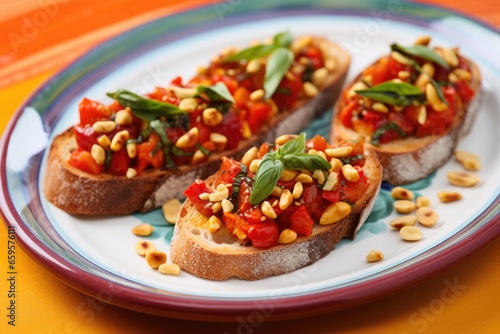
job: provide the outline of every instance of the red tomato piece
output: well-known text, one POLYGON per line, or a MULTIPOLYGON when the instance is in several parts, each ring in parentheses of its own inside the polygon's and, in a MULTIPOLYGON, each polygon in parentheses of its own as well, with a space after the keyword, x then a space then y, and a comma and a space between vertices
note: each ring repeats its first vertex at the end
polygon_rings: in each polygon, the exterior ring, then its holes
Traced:
POLYGON ((340 193, 339 190, 331 190, 329 191, 323 190, 322 195, 322 197, 326 200, 331 203, 335 203, 339 201, 340 197, 340 193))
POLYGON ((157 147, 160 140, 157 134, 153 133, 150 136, 147 142, 140 143, 137 147, 137 162, 134 167, 139 174, 146 168, 150 165, 156 168, 161 168, 164 164, 164 155, 162 149, 157 147))
POLYGON ((85 125, 91 125, 98 121, 103 120, 107 120, 111 117, 112 111, 104 106, 104 105, 98 102, 85 98, 79 103, 80 124, 85 125))
POLYGON ((80 148, 87 151, 91 151, 91 149, 93 145, 98 143, 97 140, 99 136, 93 129, 92 126, 82 126, 81 124, 73 126, 75 138, 79 147, 80 148))
POLYGON ((104 165, 98 165, 95 161, 90 152, 83 150, 78 149, 73 151, 68 161, 68 164, 85 172, 96 175, 102 173, 104 170, 104 165))
POLYGON ((249 200, 251 193, 251 188, 248 184, 243 178, 240 185, 240 189, 238 197, 238 211, 242 213, 246 212, 248 210, 252 207, 249 200))
POLYGON ((125 148, 123 148, 118 151, 112 153, 109 165, 107 171, 112 174, 115 175, 121 176, 125 175, 127 171, 131 161, 125 148))
POLYGON ((276 222, 281 230, 285 229, 290 228, 290 218, 293 213, 299 208, 299 206, 291 205, 286 209, 277 217, 276 222))
POLYGON ((264 102, 253 102, 249 104, 249 111, 247 119, 248 124, 252 133, 255 133, 259 131, 262 125, 266 123, 271 116, 272 106, 264 102))
POLYGON ((306 143, 306 147, 310 149, 313 149, 317 151, 324 151, 328 146, 328 144, 325 138, 319 135, 317 135, 307 141, 306 143))
POLYGON ((245 233, 252 242, 253 246, 260 248, 267 248, 271 247, 275 245, 278 239, 279 235, 279 229, 277 225, 274 221, 270 220, 270 221, 262 223, 242 225, 240 227, 245 233))
POLYGON ((214 127, 212 131, 224 135, 227 139, 227 143, 224 149, 228 150, 235 149, 239 144, 243 136, 242 130, 243 122, 239 114, 237 114, 234 110, 230 110, 224 114, 222 123, 214 127))
POLYGON ((204 181, 198 179, 184 191, 184 195, 191 201, 199 212, 206 216, 210 216, 213 215, 212 204, 208 199, 206 200, 200 199, 199 195, 203 193, 207 193, 209 194, 214 192, 208 188, 204 181))
POLYGON ((298 208, 295 212, 291 214, 290 219, 290 229, 294 230, 299 236, 307 236, 311 234, 314 226, 314 221, 308 211, 305 205, 298 208))
POLYGON ((315 184, 308 184, 304 186, 302 197, 304 204, 311 216, 314 220, 319 221, 320 218, 324 210, 323 205, 323 199, 321 193, 321 189, 315 184))

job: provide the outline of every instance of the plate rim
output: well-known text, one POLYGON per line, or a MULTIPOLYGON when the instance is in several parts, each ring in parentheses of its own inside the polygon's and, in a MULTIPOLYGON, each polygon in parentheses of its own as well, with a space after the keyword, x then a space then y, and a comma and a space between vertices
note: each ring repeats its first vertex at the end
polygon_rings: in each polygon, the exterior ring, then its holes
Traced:
MULTIPOLYGON (((1 213, 7 227, 15 226, 19 243, 26 252, 43 263, 43 267, 56 277, 77 290, 101 300, 107 302, 106 296, 102 294, 103 288, 106 284, 112 296, 111 304, 147 313, 186 319, 226 321, 242 314, 247 314, 255 309, 255 305, 245 300, 226 300, 209 297, 175 295, 155 301, 145 301, 144 292, 127 286, 115 285, 109 280, 98 277, 67 261, 54 250, 46 245, 30 231, 29 226, 25 225, 9 196, 8 185, 6 181, 6 158, 8 150, 8 142, 25 107, 49 84, 74 67, 78 61, 88 58, 91 53, 105 46, 112 40, 123 37, 149 24, 154 24, 157 20, 140 25, 100 44, 59 71, 39 86, 22 104, 12 117, 2 136, 0 144, 0 156, 2 160, 0 167, 0 186, 1 192, 0 203, 1 213), (62 273, 59 263, 63 262, 69 268, 62 273), (45 255, 36 251, 35 246, 45 251, 45 255), (197 306, 190 303, 193 299, 197 301, 197 306), (161 308, 152 311, 152 305, 161 308), (203 311, 203 315, 195 314, 203 311)), ((454 236, 463 235, 476 237, 467 243, 452 242, 446 249, 440 249, 448 240, 423 254, 436 250, 441 256, 428 259, 420 259, 406 268, 400 268, 391 273, 367 280, 361 286, 353 284, 342 289, 341 293, 337 290, 315 292, 300 296, 292 296, 269 301, 262 298, 262 304, 273 305, 272 319, 280 319, 307 315, 302 307, 314 305, 314 314, 340 310, 378 299, 408 288, 437 273, 450 267, 485 246, 500 234, 500 215, 497 213, 486 222, 474 231, 475 225, 500 204, 500 196, 497 196, 487 208, 466 227, 454 236), (401 282, 399 272, 404 269, 411 279, 401 282), (332 299, 339 301, 341 297, 345 301, 341 304, 332 303, 332 299), (421 272, 421 266, 431 267, 426 272, 421 272), (386 282, 393 282, 392 286, 386 282)), ((496 32, 500 30, 486 23, 459 12, 434 5, 420 4, 409 4, 414 7, 439 9, 449 15, 459 16, 496 32)), ((201 9, 198 7, 174 13, 176 15, 201 9)), ((368 1, 355 2, 351 9, 356 10, 356 3, 371 3, 368 1)))

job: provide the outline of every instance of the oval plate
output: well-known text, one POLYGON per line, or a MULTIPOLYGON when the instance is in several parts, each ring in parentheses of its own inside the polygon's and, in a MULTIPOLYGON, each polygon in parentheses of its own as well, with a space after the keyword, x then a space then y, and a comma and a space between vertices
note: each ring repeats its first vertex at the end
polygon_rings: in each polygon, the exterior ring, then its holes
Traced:
MULTIPOLYGON (((258 310, 267 317, 275 319, 302 316, 343 309, 382 297, 412 285, 457 262, 475 251, 500 233, 499 215, 500 207, 500 156, 496 145, 500 140, 500 98, 493 93, 500 83, 500 38, 496 30, 466 17, 437 8, 409 3, 396 3, 388 6, 386 1, 280 1, 271 4, 263 1, 219 3, 156 20, 125 33, 96 48, 51 79, 29 98, 14 116, 3 138, 1 146, 1 209, 7 224, 16 230, 18 238, 28 253, 57 277, 78 290, 115 305, 153 314, 189 319, 228 320, 258 310), (418 243, 405 243, 386 223, 394 217, 388 187, 382 190, 373 214, 354 240, 343 240, 330 255, 310 266, 288 274, 251 282, 234 279, 221 282, 207 281, 182 272, 180 277, 165 276, 147 266, 144 259, 135 254, 134 243, 139 239, 129 231, 140 222, 151 222, 156 228, 150 239, 166 253, 173 229, 164 222, 160 211, 123 217, 80 218, 68 215, 47 202, 42 191, 48 148, 53 137, 77 121, 77 104, 83 97, 108 102, 105 93, 123 87, 142 94, 167 83, 176 76, 191 77, 198 66, 209 62, 209 56, 231 45, 244 46, 256 39, 262 40, 288 29, 295 35, 308 34, 322 35, 341 44, 354 56, 349 79, 389 50, 388 45, 394 41, 404 44, 423 34, 431 35, 436 45, 459 46, 464 54, 478 63, 484 75, 484 88, 479 97, 480 113, 470 134, 460 142, 459 148, 477 153, 483 161, 480 186, 459 190, 465 198, 460 202, 444 205, 437 202, 436 192, 449 187, 445 175, 447 171, 461 169, 457 162, 451 161, 427 179, 409 186, 418 193, 430 197, 441 218, 434 228, 423 228, 424 238, 418 243), (367 265, 364 257, 372 249, 380 249, 385 255, 384 261, 367 265)), ((308 134, 328 134, 331 111, 307 127, 308 134)))

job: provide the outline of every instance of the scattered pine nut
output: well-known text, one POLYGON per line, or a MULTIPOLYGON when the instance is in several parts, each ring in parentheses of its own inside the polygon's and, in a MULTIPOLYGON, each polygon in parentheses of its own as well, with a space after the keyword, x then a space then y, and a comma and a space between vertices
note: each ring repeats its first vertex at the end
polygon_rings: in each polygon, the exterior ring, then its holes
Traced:
POLYGON ((132 233, 137 236, 149 236, 153 233, 154 229, 152 225, 145 223, 135 226, 132 230, 132 233))
POLYGON ((164 217, 166 221, 172 224, 175 224, 182 205, 180 201, 177 199, 173 199, 166 202, 162 205, 162 210, 164 217))
POLYGON ((404 227, 400 229, 399 233, 402 239, 406 241, 419 241, 423 237, 422 233, 418 227, 414 226, 404 226, 404 227))
POLYGON ((141 256, 144 256, 148 253, 146 252, 152 251, 156 249, 154 244, 152 243, 154 242, 143 240, 138 240, 135 245, 135 252, 141 256))
POLYGON ((426 207, 430 206, 431 203, 430 198, 429 198, 425 196, 418 196, 416 200, 416 207, 417 209, 422 207, 426 207))
POLYGON ((414 226, 416 223, 417 219, 415 215, 408 215, 400 217, 394 219, 389 222, 389 225, 397 229, 400 229, 407 226, 414 226))
POLYGON ((391 191, 391 195, 394 199, 399 200, 413 200, 415 196, 413 192, 410 190, 400 186, 396 186, 398 187, 394 187, 391 191))
POLYGON ((475 186, 478 182, 479 184, 480 178, 476 175, 471 173, 465 172, 451 171, 447 173, 447 175, 448 181, 453 185, 463 187, 470 187, 475 186))
POLYGON ((435 225, 437 223, 438 219, 438 215, 434 210, 429 207, 420 207, 416 212, 417 221, 422 225, 426 227, 431 227, 435 225))
POLYGON ((366 261, 370 263, 382 261, 384 257, 383 253, 377 250, 371 250, 367 255, 366 257, 366 261))
POLYGON ((415 203, 409 200, 396 200, 394 203, 394 209, 399 213, 405 214, 410 213, 414 211, 416 206, 415 203))
POLYGON ((462 199, 462 195, 460 193, 453 191, 439 191, 437 195, 438 198, 441 202, 446 203, 457 201, 461 199, 462 199))
POLYGON ((180 268, 177 264, 167 263, 163 263, 158 267, 158 271, 163 274, 167 275, 171 275, 178 276, 180 273, 180 268))
POLYGON ((466 169, 468 170, 475 171, 479 170, 481 167, 481 162, 479 157, 475 154, 464 151, 455 151, 454 154, 455 159, 466 169))
POLYGON ((160 265, 164 264, 167 260, 167 256, 165 252, 154 250, 146 253, 146 261, 150 267, 155 268, 153 269, 158 269, 160 265))

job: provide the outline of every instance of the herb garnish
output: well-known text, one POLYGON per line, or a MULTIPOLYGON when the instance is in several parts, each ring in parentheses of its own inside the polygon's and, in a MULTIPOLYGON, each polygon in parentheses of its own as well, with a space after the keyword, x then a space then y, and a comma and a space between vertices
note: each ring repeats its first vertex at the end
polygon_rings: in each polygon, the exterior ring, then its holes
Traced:
POLYGON ((396 51, 404 55, 409 56, 415 56, 437 64, 449 70, 449 66, 447 62, 433 50, 423 45, 402 46, 395 43, 391 45, 391 50, 396 51))
POLYGON ((293 40, 291 33, 287 31, 274 36, 272 45, 259 45, 248 48, 227 57, 224 61, 237 61, 244 60, 249 61, 253 59, 269 56, 266 67, 264 82, 265 99, 269 99, 273 95, 292 63, 294 58, 294 54, 289 48, 293 40))
POLYGON ((359 95, 370 98, 374 100, 391 104, 397 106, 406 106, 410 105, 415 101, 425 101, 425 94, 417 87, 408 83, 388 81, 366 89, 354 91, 359 95))
POLYGON ((311 170, 327 170, 331 168, 330 163, 319 156, 305 153, 306 146, 305 141, 305 134, 301 133, 298 137, 281 146, 275 151, 269 152, 265 154, 260 164, 256 174, 253 191, 250 197, 250 204, 257 204, 261 202, 269 196, 285 168, 296 170, 304 169, 311 170))
POLYGON ((129 91, 124 89, 120 89, 113 93, 107 93, 108 96, 119 102, 121 106, 130 108, 132 113, 136 116, 147 121, 151 121, 161 116, 168 117, 181 114, 185 114, 185 112, 172 104, 156 100, 145 98, 129 91))
POLYGON ((226 112, 235 102, 233 97, 229 91, 226 85, 222 82, 217 82, 216 84, 211 86, 207 86, 201 85, 197 87, 196 93, 194 97, 198 97, 203 98, 205 94, 209 99, 212 104, 217 105, 217 109, 222 112, 226 112))

